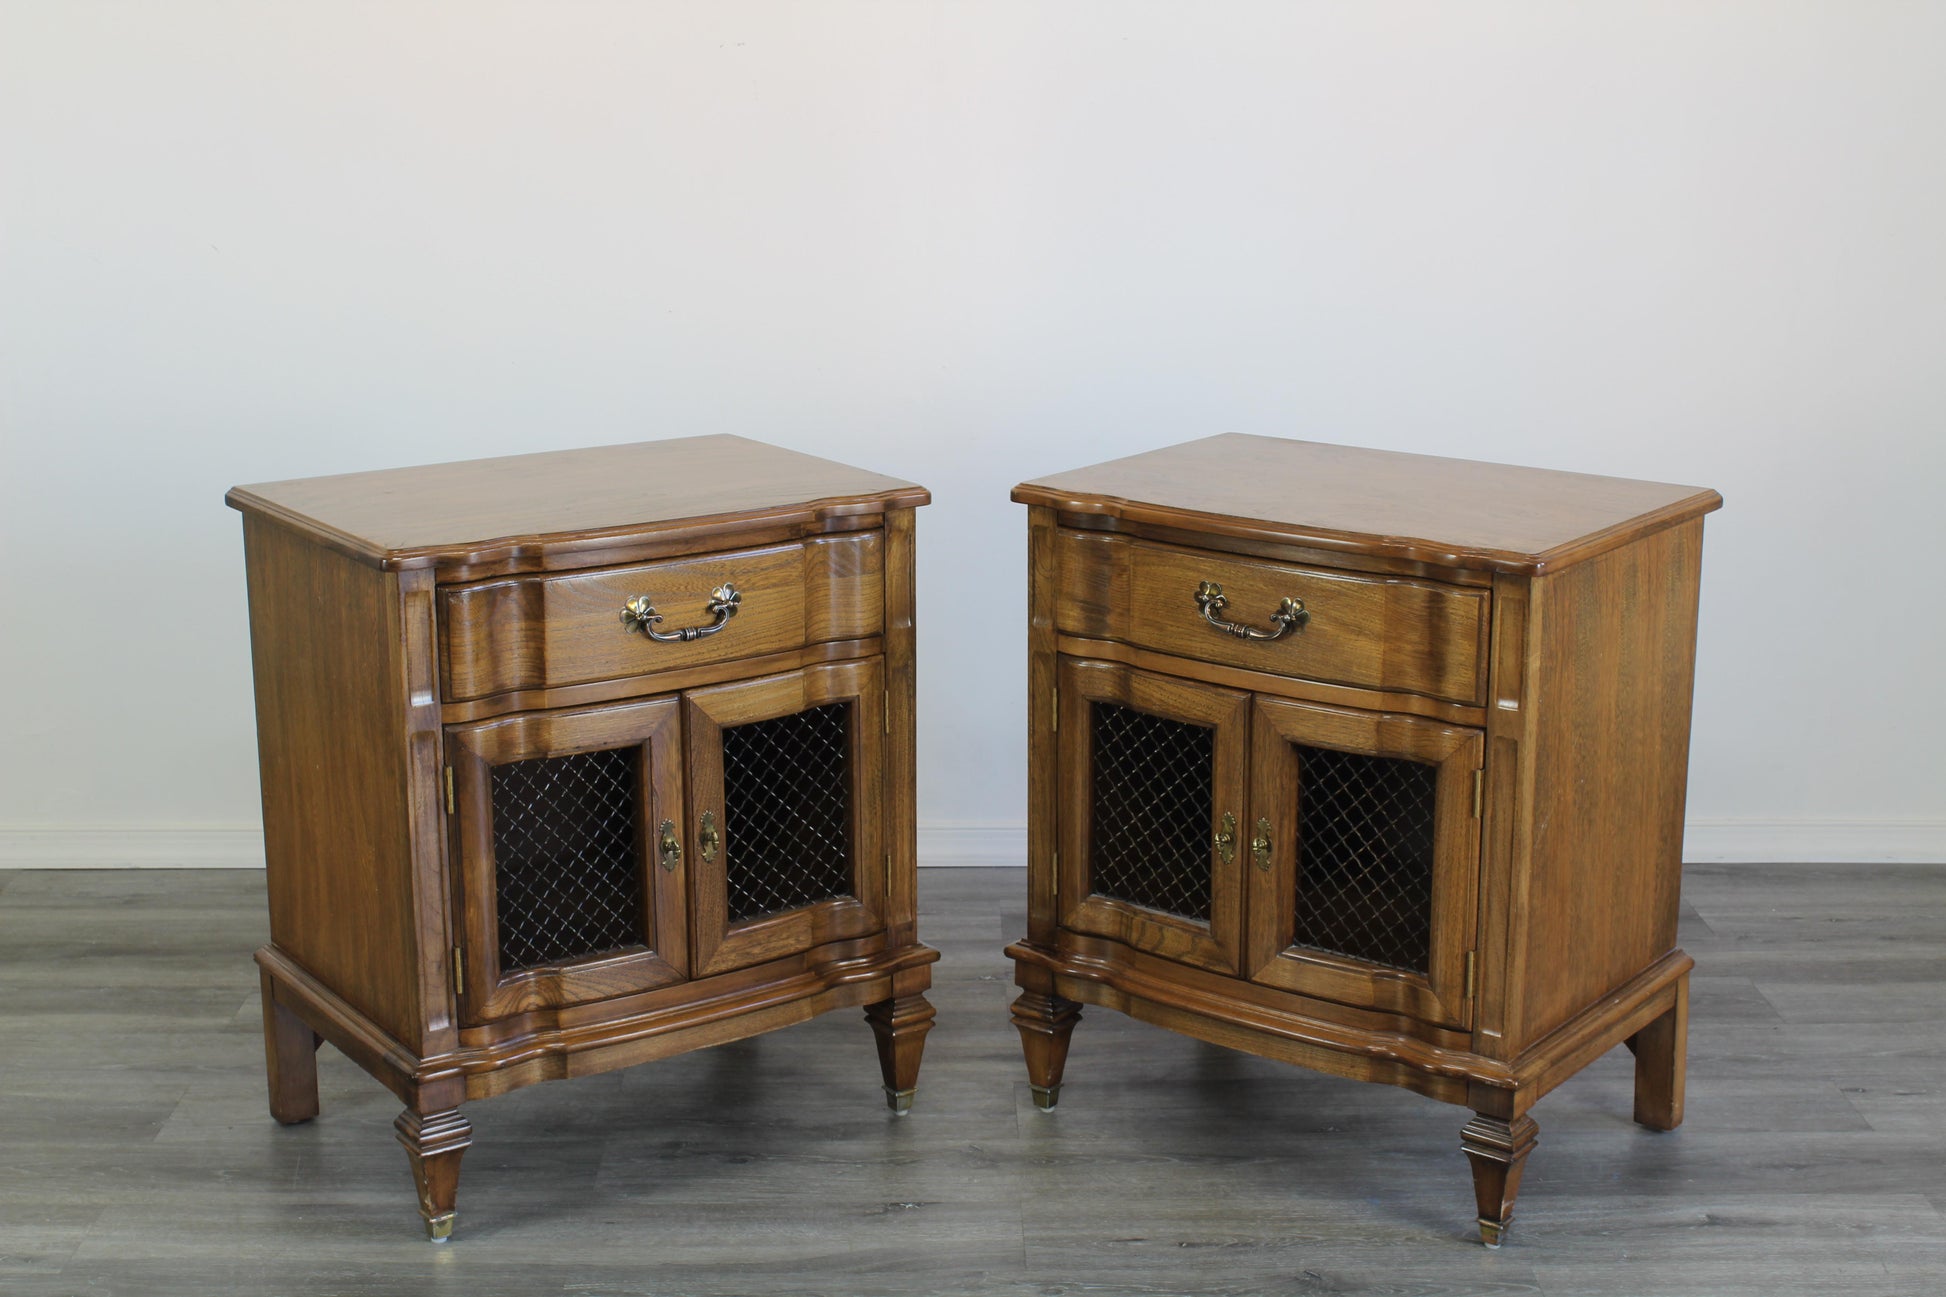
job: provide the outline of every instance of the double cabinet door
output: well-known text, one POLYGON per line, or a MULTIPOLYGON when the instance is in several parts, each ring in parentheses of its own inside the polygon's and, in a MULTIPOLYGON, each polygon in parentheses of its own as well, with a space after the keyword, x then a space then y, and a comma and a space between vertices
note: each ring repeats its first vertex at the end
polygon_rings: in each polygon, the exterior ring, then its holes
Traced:
POLYGON ((1481 732, 1412 717, 1300 702, 1223 688, 1107 662, 1060 658, 1057 737, 1060 796, 1058 892, 1063 927, 1116 940, 1161 957, 1330 1001, 1456 1027, 1469 1026, 1467 963, 1476 932, 1479 844, 1476 791, 1483 750, 1481 732))
POLYGON ((586 1003, 734 970, 881 929, 887 872, 882 832, 884 698, 881 660, 869 658, 630 702, 515 715, 447 729, 462 1019, 477 1024, 537 1009, 586 1003))

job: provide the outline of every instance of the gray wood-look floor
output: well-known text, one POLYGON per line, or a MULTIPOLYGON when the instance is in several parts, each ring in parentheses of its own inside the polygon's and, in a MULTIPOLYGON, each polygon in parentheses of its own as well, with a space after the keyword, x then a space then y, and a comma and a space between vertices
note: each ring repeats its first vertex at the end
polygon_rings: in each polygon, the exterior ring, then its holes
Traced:
POLYGON ((1696 957, 1687 1126, 1660 1136, 1630 1124, 1630 1061, 1619 1049, 1545 1100, 1514 1230, 1499 1253, 1475 1244, 1459 1108, 1240 1056, 1092 1009, 1077 1031, 1061 1108, 1033 1110, 1006 1011, 1011 975, 999 948, 1023 931, 1022 874, 1004 869, 924 872, 922 937, 944 950, 916 1111, 899 1121, 884 1110, 868 1027, 850 1010, 747 1042, 468 1106, 477 1137, 464 1162, 455 1243, 423 1243, 390 1095, 327 1046, 321 1058, 323 1117, 304 1127, 278 1129, 265 1114, 254 948, 265 936, 262 877, 252 872, 0 872, 0 1294, 460 1294, 1151 1294, 1155 1293, 1938 1294, 1946 1291, 1946 866, 1692 866, 1682 943, 1696 957))

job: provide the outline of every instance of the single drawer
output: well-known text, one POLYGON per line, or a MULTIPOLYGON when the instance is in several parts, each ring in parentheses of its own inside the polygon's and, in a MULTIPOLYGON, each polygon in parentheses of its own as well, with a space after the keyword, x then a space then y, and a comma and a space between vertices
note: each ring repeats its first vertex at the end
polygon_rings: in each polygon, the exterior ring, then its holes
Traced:
POLYGON ((883 629, 883 556, 881 533, 875 530, 772 546, 556 575, 515 577, 449 587, 440 596, 443 697, 451 703, 520 690, 551 688, 635 676, 793 650, 814 642, 872 637, 883 629), (688 640, 658 641, 623 615, 633 600, 645 600, 661 618, 652 628, 664 636, 721 622, 720 628, 688 640), (714 591, 727 583, 737 592, 736 610, 725 618, 709 611, 714 591))
POLYGON ((1062 530, 1057 543, 1057 629, 1064 634, 1115 641, 1174 656, 1339 685, 1420 695, 1466 705, 1482 705, 1490 596, 1488 590, 1265 561, 1128 539, 1113 535, 1062 530), (1243 638, 1209 623, 1196 596, 1205 581, 1220 586, 1223 604, 1212 616, 1267 633, 1281 630, 1272 617, 1287 599, 1302 600, 1303 619, 1274 638, 1243 638))

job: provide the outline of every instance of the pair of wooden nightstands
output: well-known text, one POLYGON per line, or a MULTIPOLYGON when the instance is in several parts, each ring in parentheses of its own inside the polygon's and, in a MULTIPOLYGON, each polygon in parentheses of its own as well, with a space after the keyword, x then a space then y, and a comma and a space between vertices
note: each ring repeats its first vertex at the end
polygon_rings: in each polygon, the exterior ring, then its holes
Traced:
MULTIPOLYGON (((1190 1035, 1342 1075, 1403 1085, 1476 1111, 1464 1133, 1485 1241, 1499 1242, 1534 1135, 1533 1100, 1619 1041, 1636 1050, 1636 1120, 1663 1129, 1680 1122, 1688 960, 1674 945, 1701 517, 1721 502, 1712 491, 1248 437, 1219 437, 1022 485, 1014 498, 1030 506, 1029 933, 1010 949, 1022 992, 1014 1007, 1037 1103, 1053 1108, 1081 1003, 1111 1006, 1190 1035)), ((237 488, 228 498, 245 516, 272 925, 262 965, 272 1113, 286 1123, 317 1114, 314 1048, 328 1039, 394 1090, 429 1234, 449 1234, 468 1124, 457 1105, 548 1078, 606 1070, 764 1031, 847 1004, 866 1007, 893 1110, 909 1107, 927 1029, 931 952, 915 928, 912 519, 922 488, 735 438, 701 438, 237 488)))

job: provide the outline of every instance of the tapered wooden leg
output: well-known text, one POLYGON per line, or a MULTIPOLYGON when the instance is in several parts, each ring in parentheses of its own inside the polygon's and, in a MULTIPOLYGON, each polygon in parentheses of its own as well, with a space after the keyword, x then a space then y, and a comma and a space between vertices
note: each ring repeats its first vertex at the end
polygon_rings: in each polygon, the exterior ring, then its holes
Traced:
POLYGON ((1674 1005, 1626 1041, 1636 1059, 1633 1120, 1650 1129, 1668 1131, 1682 1123, 1686 1072, 1686 1047, 1688 1004, 1688 976, 1686 972, 1676 983, 1674 1005))
POLYGON ((914 1098, 925 1038, 931 1029, 936 1012, 922 994, 912 994, 867 1005, 863 1011, 874 1032, 888 1106, 896 1114, 902 1116, 909 1112, 914 1098))
POLYGON ((260 970, 267 1080, 270 1113, 277 1122, 288 1125, 309 1121, 319 1114, 316 1054, 321 1039, 290 1009, 278 1001, 274 980, 268 972, 260 970))
POLYGON ((1012 1004, 1012 1020, 1020 1034, 1035 1105, 1042 1110, 1051 1110, 1057 1103, 1072 1031, 1080 1018, 1080 1005, 1060 997, 1029 990, 1022 993, 1012 1004))
POLYGON ((1537 1141, 1537 1126, 1531 1117, 1519 1116, 1509 1122, 1480 1113, 1463 1128, 1462 1146, 1471 1163, 1481 1239, 1489 1248, 1499 1248, 1511 1223, 1525 1160, 1537 1141))
POLYGON ((471 1140, 471 1123, 455 1109, 425 1115, 408 1108, 395 1119, 396 1136, 407 1151, 417 1189, 420 1209, 429 1241, 444 1242, 451 1236, 456 1217, 456 1195, 461 1159, 471 1140))

